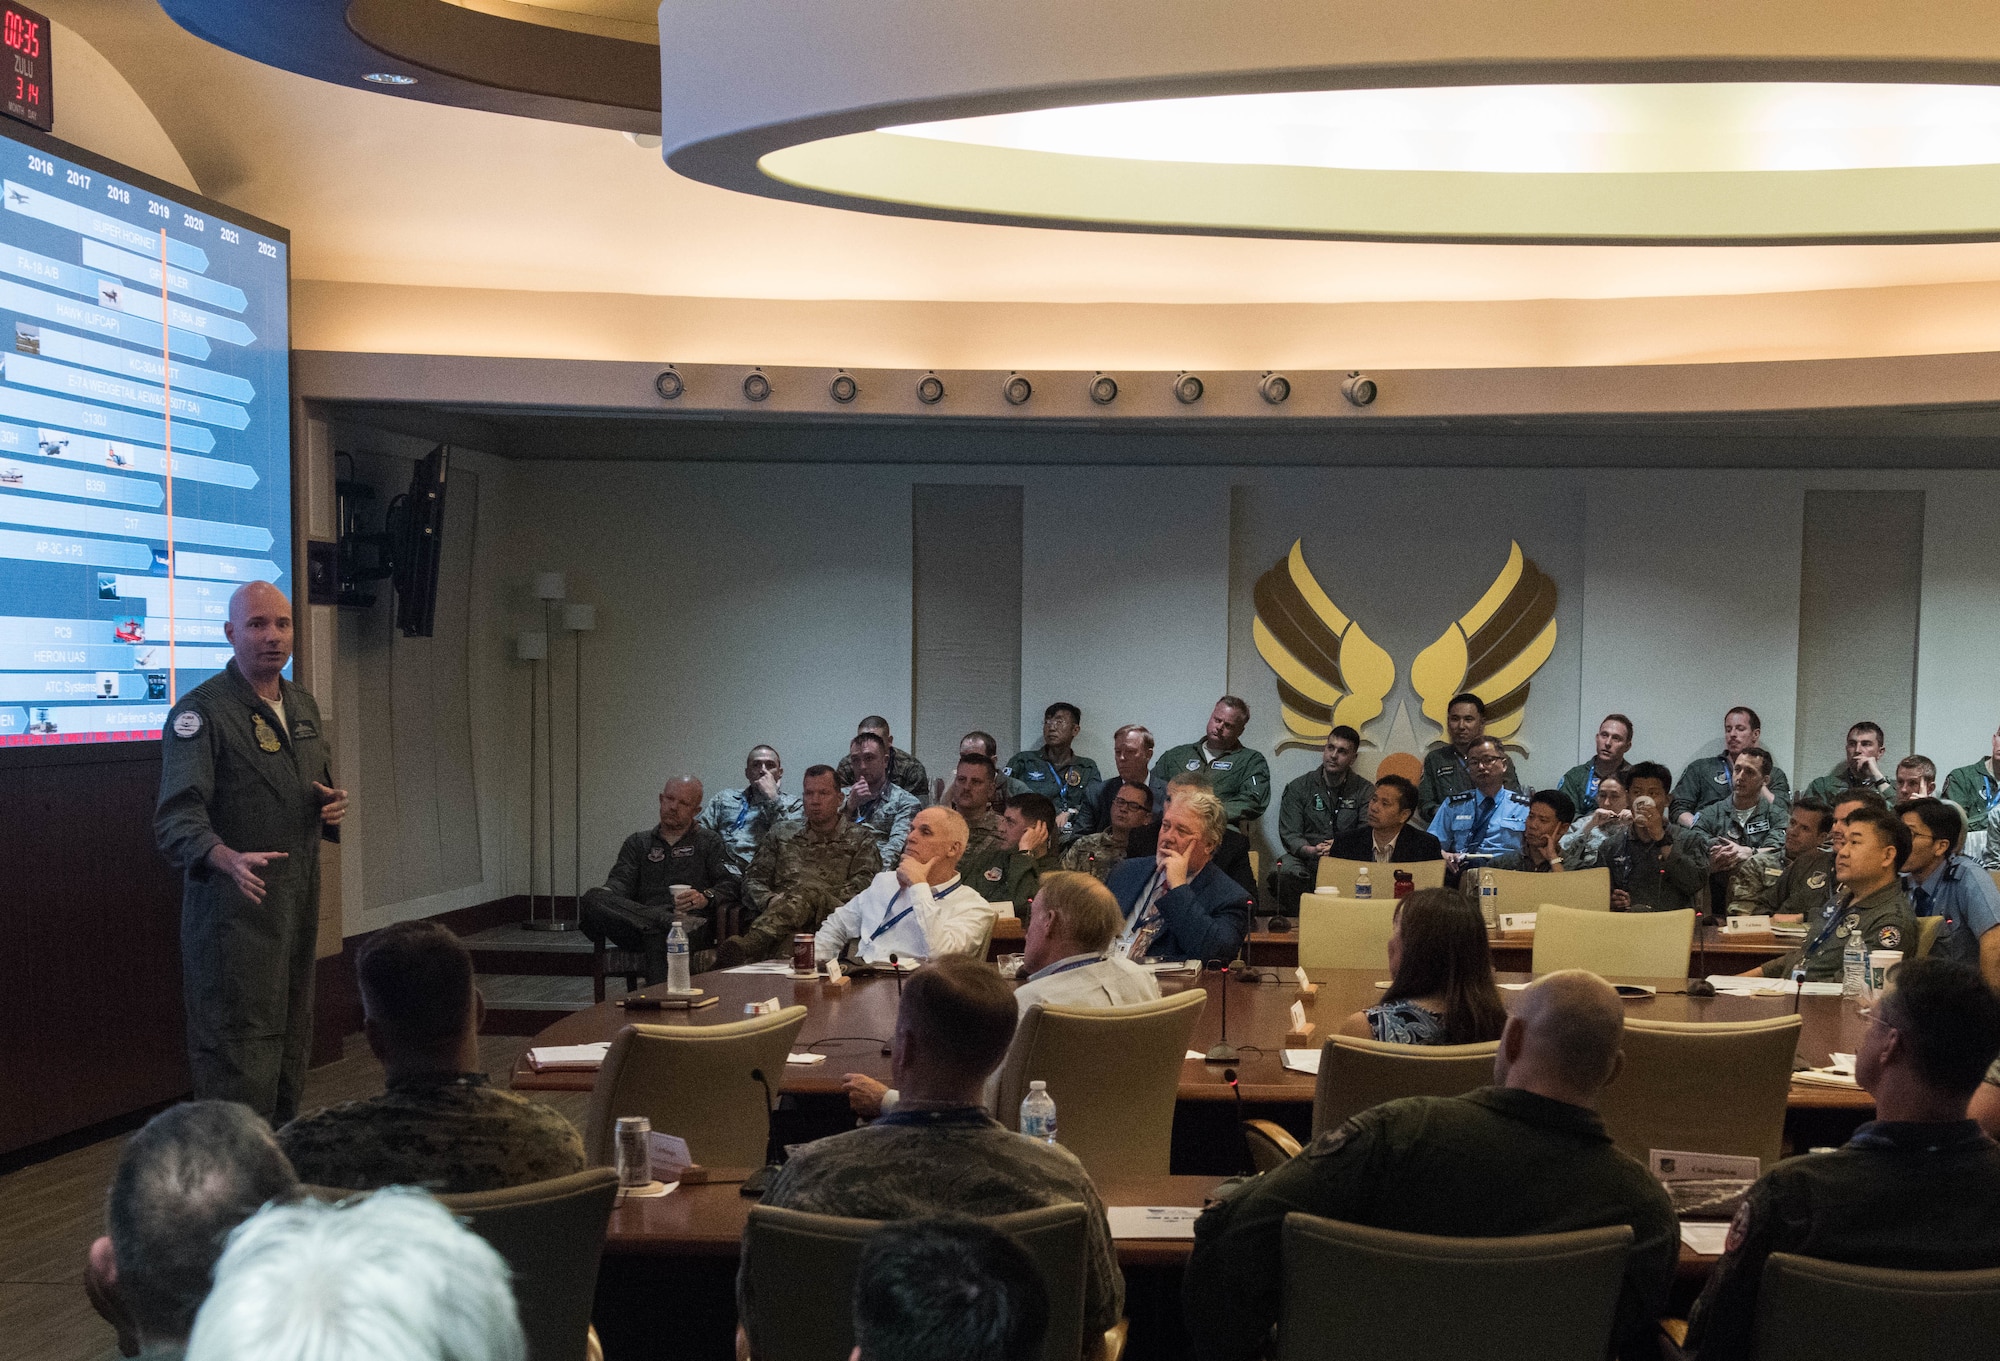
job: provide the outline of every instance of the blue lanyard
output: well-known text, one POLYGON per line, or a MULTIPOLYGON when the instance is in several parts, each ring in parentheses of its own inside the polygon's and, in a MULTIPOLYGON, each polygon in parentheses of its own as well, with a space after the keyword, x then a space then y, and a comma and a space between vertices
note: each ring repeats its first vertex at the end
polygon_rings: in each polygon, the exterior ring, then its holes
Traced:
POLYGON ((741 799, 741 805, 736 819, 731 831, 740 831, 752 807, 746 790, 741 799))
POLYGON ((1071 960, 1054 965, 1032 976, 1029 981, 1037 981, 1052 977, 1101 962, 1103 957, 1096 955, 1078 956, 1071 960))
POLYGON ((1593 762, 1588 768, 1589 774, 1584 791, 1584 798, 1586 802, 1594 801, 1600 778, 1593 762))
MULTIPOLYGON (((890 917, 868 937, 871 942, 878 940, 915 911, 915 905, 913 900, 911 905, 890 917)), ((934 898, 943 898, 958 887, 959 879, 955 877, 932 890, 934 898)), ((889 907, 893 907, 906 890, 900 887, 890 900, 889 907)))
POLYGON ((1981 776, 1989 813, 2000 808, 2000 784, 1991 776, 1981 776))

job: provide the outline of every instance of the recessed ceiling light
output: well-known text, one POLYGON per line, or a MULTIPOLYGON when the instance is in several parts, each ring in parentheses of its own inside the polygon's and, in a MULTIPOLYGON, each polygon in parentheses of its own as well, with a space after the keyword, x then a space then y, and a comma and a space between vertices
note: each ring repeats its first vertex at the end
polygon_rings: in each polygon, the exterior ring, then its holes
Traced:
POLYGON ((414 77, 398 73, 379 72, 364 74, 363 80, 381 85, 402 87, 415 85, 419 81, 414 77))

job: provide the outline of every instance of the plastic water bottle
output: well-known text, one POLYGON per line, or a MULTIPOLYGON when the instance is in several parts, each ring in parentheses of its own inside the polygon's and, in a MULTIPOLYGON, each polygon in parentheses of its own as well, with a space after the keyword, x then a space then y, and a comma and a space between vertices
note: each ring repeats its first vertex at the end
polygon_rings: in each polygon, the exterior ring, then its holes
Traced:
POLYGON ((1356 900, 1372 900, 1372 888, 1370 877, 1369 868, 1364 865, 1357 867, 1353 895, 1356 900))
POLYGON ((1024 1136, 1049 1144, 1057 1142, 1057 1111, 1053 1099, 1048 1095, 1045 1081, 1036 1080, 1031 1082, 1028 1096, 1023 1100, 1020 1110, 1020 1131, 1024 1136))
POLYGON ((1843 951, 1843 972, 1842 995, 1844 999, 1863 1000, 1866 995, 1867 948, 1864 934, 1858 927, 1848 932, 1843 951))
POLYGON ((684 993, 691 990, 689 963, 689 944, 687 935, 680 922, 676 919, 667 937, 665 947, 667 963, 667 985, 670 992, 684 993))
POLYGON ((1497 912, 1498 894, 1498 886, 1490 869, 1481 868, 1478 872, 1479 878, 1479 888, 1478 892, 1481 914, 1487 928, 1495 928, 1499 925, 1497 912))

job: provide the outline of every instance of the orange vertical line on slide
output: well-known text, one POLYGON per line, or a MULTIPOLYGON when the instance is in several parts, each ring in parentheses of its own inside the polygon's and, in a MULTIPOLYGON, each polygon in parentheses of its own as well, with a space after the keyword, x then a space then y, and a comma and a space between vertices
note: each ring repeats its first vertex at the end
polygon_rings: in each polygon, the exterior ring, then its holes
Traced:
POLYGON ((162 379, 163 393, 166 544, 169 588, 166 611, 169 648, 169 704, 177 702, 176 560, 174 530, 171 410, 170 342, 167 276, 167 234, 163 226, 160 230, 162 278, 162 379))

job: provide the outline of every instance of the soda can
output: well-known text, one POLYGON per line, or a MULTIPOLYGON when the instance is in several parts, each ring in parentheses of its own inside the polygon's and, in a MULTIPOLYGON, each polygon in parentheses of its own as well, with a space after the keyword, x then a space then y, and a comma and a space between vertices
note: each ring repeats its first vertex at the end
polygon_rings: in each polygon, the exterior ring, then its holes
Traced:
POLYGON ((799 974, 815 973, 816 967, 815 944, 816 938, 812 933, 799 933, 794 936, 792 946, 792 972, 799 974))
POLYGON ((615 1151, 616 1169, 621 1188, 644 1187, 652 1182, 650 1134, 652 1130, 649 1118, 642 1116, 617 1117, 615 1129, 615 1151))

